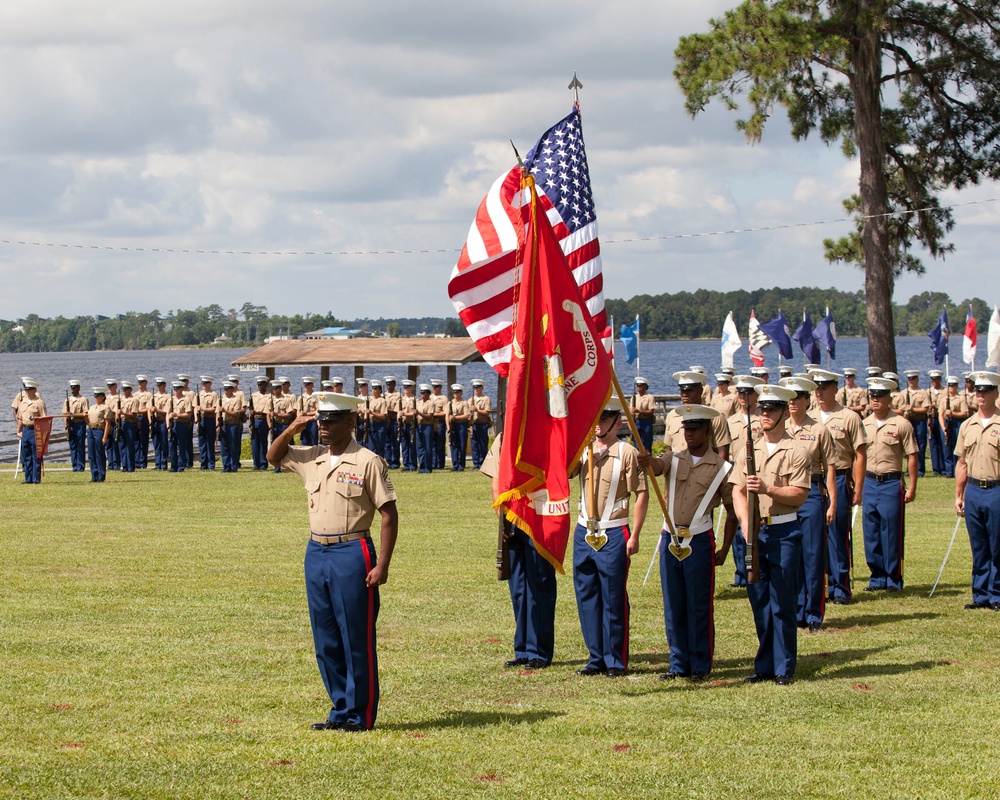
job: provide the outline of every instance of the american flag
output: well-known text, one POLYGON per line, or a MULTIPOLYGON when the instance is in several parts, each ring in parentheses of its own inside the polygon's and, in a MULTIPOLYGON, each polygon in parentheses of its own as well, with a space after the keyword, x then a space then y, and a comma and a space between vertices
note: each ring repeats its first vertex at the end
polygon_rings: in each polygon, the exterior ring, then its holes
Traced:
MULTIPOLYGON (((513 313, 517 272, 523 255, 527 198, 521 191, 520 167, 516 166, 495 181, 479 207, 461 255, 450 276, 448 292, 458 314, 486 361, 502 376, 507 377, 511 351, 513 313)), ((603 331, 607 325, 598 233, 579 110, 575 107, 570 114, 544 133, 528 154, 524 164, 534 177, 540 190, 539 201, 556 236, 598 331, 603 331)))

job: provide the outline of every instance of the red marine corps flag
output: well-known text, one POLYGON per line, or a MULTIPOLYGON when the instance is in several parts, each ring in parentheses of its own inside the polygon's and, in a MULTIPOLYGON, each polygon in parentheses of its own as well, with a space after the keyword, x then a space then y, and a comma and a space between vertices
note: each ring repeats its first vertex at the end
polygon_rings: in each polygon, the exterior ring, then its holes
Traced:
POLYGON ((50 416, 42 416, 34 418, 35 434, 36 456, 41 466, 40 474, 40 481, 44 471, 43 463, 45 454, 46 455, 51 434, 52 426, 54 417, 50 416))
POLYGON ((532 176, 524 174, 522 193, 530 195, 530 211, 522 265, 516 293, 507 400, 506 433, 502 441, 499 473, 500 493, 494 507, 503 507, 509 520, 532 538, 538 551, 561 573, 570 531, 570 494, 568 473, 576 467, 611 391, 610 360, 549 221, 540 207, 532 176))

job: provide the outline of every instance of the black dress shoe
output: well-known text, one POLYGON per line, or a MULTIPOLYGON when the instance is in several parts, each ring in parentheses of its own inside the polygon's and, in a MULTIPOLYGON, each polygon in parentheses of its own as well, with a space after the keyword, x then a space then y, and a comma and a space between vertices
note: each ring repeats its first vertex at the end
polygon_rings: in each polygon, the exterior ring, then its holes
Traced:
POLYGON ((808 623, 804 621, 798 621, 797 623, 797 627, 804 630, 805 629, 809 627, 809 623, 808 623))
POLYGON ((587 677, 602 674, 607 670, 601 668, 588 666, 583 668, 576 671, 577 676, 578 675, 587 677))
POLYGON ((526 666, 532 670, 546 669, 552 662, 537 658, 532 658, 527 660, 526 666))
POLYGON ((842 596, 838 596, 833 598, 832 602, 837 605, 849 605, 851 601, 847 598, 842 596))
POLYGON ((974 601, 964 605, 964 609, 968 610, 979 609, 991 608, 990 603, 986 602, 982 602, 974 601))
POLYGON ((742 682, 749 684, 755 684, 773 680, 774 676, 770 674, 759 673, 755 673, 744 678, 742 682))
POLYGON ((746 588, 746 584, 742 584, 733 582, 735 583, 731 583, 727 586, 730 588, 746 588))
POLYGON ((708 672, 692 672, 689 679, 693 682, 701 682, 707 679, 709 674, 708 672))
POLYGON ((612 667, 607 669, 606 673, 606 677, 611 678, 615 678, 624 677, 626 670, 621 668, 616 668, 612 667))
POLYGON ((660 680, 674 680, 679 678, 683 678, 690 677, 692 673, 679 672, 671 671, 661 674, 659 677, 660 680))
POLYGON ((505 668, 513 668, 528 665, 529 661, 527 658, 515 658, 505 662, 504 665, 505 668))
POLYGON ((343 723, 338 723, 330 721, 326 721, 322 722, 314 723, 310 726, 310 729, 315 731, 332 730, 338 730, 343 723))
POLYGON ((990 604, 990 608, 995 611, 1000 611, 1000 602, 994 602, 990 604))
POLYGON ((885 590, 881 587, 870 586, 866 586, 863 590, 865 592, 873 592, 882 591, 885 590))
POLYGON ((367 729, 352 721, 347 721, 335 727, 337 731, 345 733, 361 732, 367 729))
POLYGON ((774 681, 777 685, 782 686, 790 686, 794 681, 793 677, 788 676, 780 675, 775 677, 774 681))
POLYGON ((808 624, 808 628, 811 633, 815 633, 821 630, 822 626, 822 622, 812 622, 808 624))

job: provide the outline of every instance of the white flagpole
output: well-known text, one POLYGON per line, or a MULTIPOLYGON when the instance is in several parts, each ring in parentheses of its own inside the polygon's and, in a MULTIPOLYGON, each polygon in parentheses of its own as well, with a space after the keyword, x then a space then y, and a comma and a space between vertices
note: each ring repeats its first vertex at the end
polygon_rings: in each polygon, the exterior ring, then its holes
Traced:
POLYGON ((640 355, 640 334, 639 316, 637 313, 636 318, 636 333, 635 331, 636 339, 636 377, 641 376, 640 355))

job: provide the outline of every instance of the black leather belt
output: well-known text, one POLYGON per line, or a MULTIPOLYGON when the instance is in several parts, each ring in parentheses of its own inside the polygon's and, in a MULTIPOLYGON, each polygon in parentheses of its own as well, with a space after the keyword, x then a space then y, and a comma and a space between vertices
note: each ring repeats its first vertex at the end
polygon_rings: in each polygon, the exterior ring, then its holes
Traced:
POLYGON ((969 477, 967 482, 974 485, 982 489, 991 489, 1000 486, 1000 480, 985 480, 969 477))
POLYGON ((824 480, 824 474, 812 474, 811 477, 811 483, 822 483, 824 480))
POLYGON ((836 475, 839 476, 850 474, 853 470, 850 468, 846 468, 842 469, 836 469, 836 475))
POLYGON ((901 479, 902 473, 898 471, 894 472, 881 473, 881 474, 869 471, 865 473, 868 478, 871 478, 880 483, 888 481, 901 479))

